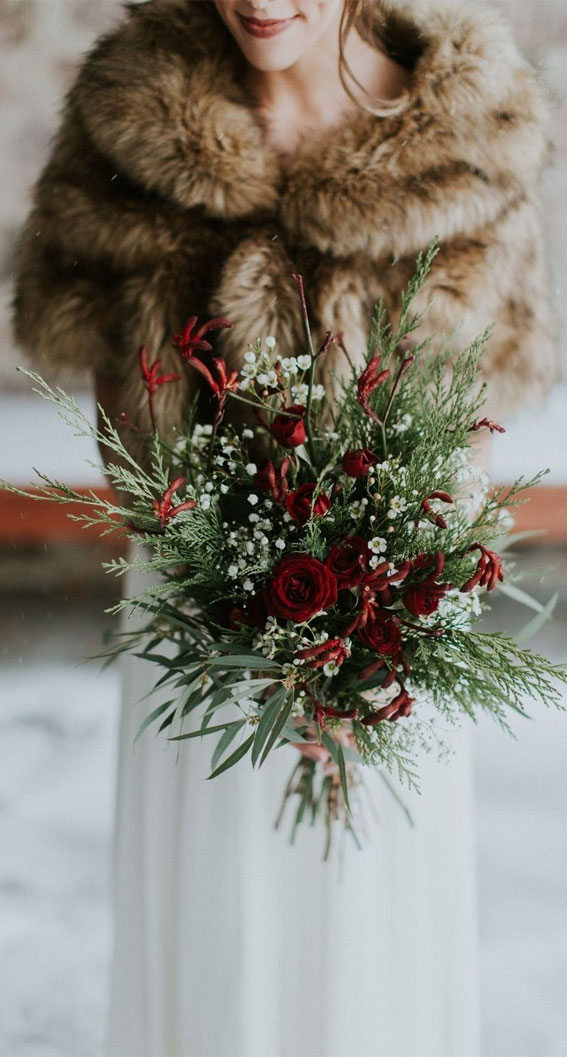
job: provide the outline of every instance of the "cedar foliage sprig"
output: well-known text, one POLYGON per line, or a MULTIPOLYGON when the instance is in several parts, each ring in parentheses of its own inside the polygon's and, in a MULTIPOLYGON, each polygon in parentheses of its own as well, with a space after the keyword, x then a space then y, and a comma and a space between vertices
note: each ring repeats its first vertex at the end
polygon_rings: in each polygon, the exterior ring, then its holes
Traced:
MULTIPOLYGON (((111 460, 105 471, 117 498, 79 492, 41 473, 34 497, 74 506, 69 517, 107 533, 118 532, 146 546, 147 558, 115 558, 105 563, 106 571, 119 577, 132 570, 160 577, 136 597, 119 601, 110 612, 132 607, 144 610, 147 623, 135 632, 115 633, 100 656, 107 663, 127 650, 159 667, 155 687, 168 688, 168 698, 143 721, 138 737, 152 724, 174 741, 212 737, 211 778, 250 755, 254 766, 261 767, 277 745, 318 741, 335 765, 343 797, 342 820, 356 837, 348 795, 357 761, 381 769, 411 788, 418 788, 417 756, 437 748, 437 725, 427 721, 430 711, 443 726, 487 712, 507 731, 511 713, 525 714, 526 698, 560 706, 559 683, 567 681, 567 672, 502 634, 486 634, 471 627, 486 605, 479 585, 465 595, 458 590, 473 577, 482 549, 499 547, 508 576, 502 588, 538 613, 528 632, 551 613, 553 602, 541 606, 515 587, 516 572, 507 556, 509 531, 505 515, 543 475, 491 492, 481 473, 470 469, 471 432, 476 428, 486 392, 478 373, 490 327, 463 351, 450 336, 418 340, 417 331, 428 309, 413 309, 439 247, 435 240, 417 260, 415 272, 402 295, 397 323, 393 325, 379 300, 371 321, 365 360, 381 378, 360 401, 361 366, 349 354, 346 375, 334 378, 340 396, 326 406, 315 398, 315 362, 328 346, 315 351, 304 297, 302 302, 308 354, 295 381, 307 388, 306 441, 286 453, 273 436, 273 420, 299 401, 281 380, 286 361, 264 352, 260 339, 250 346, 252 363, 261 363, 260 380, 225 395, 254 408, 260 420, 247 437, 216 417, 214 429, 198 423, 196 401, 189 407, 183 428, 166 438, 154 430, 138 436, 145 446, 144 466, 135 459, 117 427, 99 406, 101 428, 92 424, 72 397, 45 382, 36 372, 23 369, 42 398, 51 401, 74 431, 109 451, 111 460), (353 535, 373 544, 378 566, 385 553, 394 571, 406 566, 405 578, 381 601, 382 611, 400 627, 405 660, 386 653, 380 666, 361 679, 361 673, 378 657, 354 629, 342 652, 340 668, 330 674, 299 659, 306 651, 319 657, 326 641, 343 642, 363 597, 351 588, 341 591, 340 603, 295 625, 278 617, 264 626, 251 616, 250 599, 261 595, 282 555, 302 554, 325 564, 332 548, 353 535), (444 595, 433 613, 413 616, 405 606, 405 589, 420 581, 442 551, 444 595), (367 725, 388 692, 380 688, 392 678, 418 701, 417 716, 367 725), (284 499, 259 490, 256 445, 261 441, 274 465, 287 462, 284 499), (314 487, 306 523, 282 517, 286 495, 308 482, 314 487), (349 478, 340 463, 344 451, 368 450, 375 461, 367 475, 349 478), (353 734, 351 748, 340 740, 346 725, 353 734), (315 503, 326 499, 325 516, 316 516, 315 503)), ((313 761, 298 765, 284 798, 298 797, 293 834, 302 818, 325 816, 328 829, 336 807, 336 783, 327 777, 317 786, 313 761)), ((32 493, 4 484, 22 496, 32 493)))

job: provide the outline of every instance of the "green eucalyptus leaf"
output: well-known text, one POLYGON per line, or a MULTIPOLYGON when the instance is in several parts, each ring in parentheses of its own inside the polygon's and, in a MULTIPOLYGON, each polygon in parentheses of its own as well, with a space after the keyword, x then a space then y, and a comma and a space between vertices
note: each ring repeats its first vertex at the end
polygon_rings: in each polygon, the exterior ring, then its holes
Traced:
POLYGON ((260 767, 262 766, 278 738, 281 732, 284 728, 291 713, 293 705, 293 696, 291 693, 289 698, 285 703, 280 713, 275 722, 268 740, 265 746, 260 762, 260 767))
POLYGON ((557 603, 558 597, 558 593, 556 592, 538 614, 530 621, 526 624, 516 636, 517 642, 523 645, 529 641, 541 628, 550 618, 557 603))
POLYGON ((498 584, 498 591, 515 601, 532 609, 539 613, 543 612, 545 606, 530 595, 513 584, 505 582, 498 584))
MULTIPOLYGON (((171 700, 156 707, 144 720, 140 726, 135 736, 133 744, 136 744, 143 733, 151 724, 156 719, 169 707, 175 703, 171 700)), ((172 713, 172 718, 175 712, 175 708, 172 713)))
POLYGON ((215 733, 219 731, 224 731, 235 723, 242 723, 238 720, 209 727, 205 729, 201 728, 197 730, 174 736, 168 739, 170 741, 180 741, 208 735, 215 733))
POLYGON ((240 729, 247 723, 246 719, 242 719, 234 723, 226 729, 219 739, 211 759, 211 767, 214 769, 240 729))
POLYGON ((218 767, 208 776, 208 780, 216 777, 237 763, 247 753, 253 742, 255 734, 252 734, 218 767))
POLYGON ((252 765, 255 766, 257 760, 272 729, 275 722, 286 693, 285 688, 280 687, 267 702, 262 709, 260 721, 257 728, 251 755, 252 759, 252 765))

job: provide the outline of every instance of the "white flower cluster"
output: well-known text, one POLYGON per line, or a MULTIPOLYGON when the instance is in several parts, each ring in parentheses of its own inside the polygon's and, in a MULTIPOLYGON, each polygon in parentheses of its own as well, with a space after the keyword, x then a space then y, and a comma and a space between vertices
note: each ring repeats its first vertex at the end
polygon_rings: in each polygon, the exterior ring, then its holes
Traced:
POLYGON ((369 548, 372 552, 372 556, 369 561, 370 568, 374 569, 384 561, 385 555, 387 548, 387 542, 385 538, 376 536, 371 539, 368 543, 369 548))
POLYGON ((409 413, 405 413, 398 422, 392 424, 392 430, 399 434, 407 431, 411 426, 413 421, 412 417, 409 413))
MULTIPOLYGON (((269 335, 265 340, 263 349, 259 338, 255 347, 248 350, 244 355, 245 364, 241 372, 240 390, 247 390, 254 381, 261 387, 276 387, 279 381, 290 388, 291 397, 299 403, 305 403, 308 395, 308 385, 303 379, 304 374, 311 368, 311 356, 306 354, 291 357, 275 358, 276 339, 269 335), (279 379, 274 364, 279 362, 279 379)), ((325 388, 321 385, 314 385, 312 392, 312 399, 319 401, 325 396, 325 388)))
POLYGON ((462 616, 468 619, 479 617, 482 613, 481 597, 481 589, 477 586, 470 591, 462 594, 458 589, 451 590, 440 601, 437 612, 442 617, 449 617, 462 616))
POLYGON ((271 534, 274 528, 273 513, 274 503, 268 499, 261 499, 253 493, 247 497, 253 509, 248 516, 248 524, 235 524, 232 529, 226 521, 224 524, 228 563, 226 572, 230 581, 237 582, 248 593, 252 593, 258 584, 251 578, 259 569, 268 570, 280 561, 282 551, 286 549, 286 540, 281 534, 274 538, 271 534))
MULTIPOLYGON (((236 581, 241 579, 250 566, 268 566, 272 560, 272 547, 268 534, 272 528, 272 521, 268 518, 262 518, 258 515, 254 516, 254 521, 247 525, 236 525, 226 533, 229 562, 227 573, 230 580, 236 581)), ((241 583, 245 591, 252 592, 256 584, 247 576, 241 583)), ((222 526, 228 528, 227 522, 222 526)))
MULTIPOLYGON (((289 650, 289 640, 299 640, 299 633, 295 631, 289 631, 285 628, 279 626, 276 619, 271 616, 267 618, 264 631, 258 634, 253 641, 252 645, 253 649, 258 651, 269 659, 273 659, 280 649, 289 650)), ((292 664, 284 665, 284 673, 288 675, 296 670, 292 664)), ((292 648, 297 648, 294 641, 292 648)))
POLYGON ((204 441, 208 442, 210 440, 212 433, 212 424, 205 424, 195 423, 191 436, 191 443, 196 446, 200 446, 204 441))

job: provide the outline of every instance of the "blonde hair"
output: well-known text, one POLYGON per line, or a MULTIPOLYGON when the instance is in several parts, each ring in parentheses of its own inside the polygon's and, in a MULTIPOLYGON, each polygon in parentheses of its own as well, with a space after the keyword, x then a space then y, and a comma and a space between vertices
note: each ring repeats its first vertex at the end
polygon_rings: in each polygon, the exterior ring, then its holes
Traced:
POLYGON ((344 0, 339 29, 339 62, 338 69, 341 82, 349 97, 361 108, 377 116, 389 116, 401 113, 405 108, 409 100, 409 92, 407 88, 395 99, 381 99, 372 95, 359 81, 346 59, 344 51, 347 38, 353 27, 363 39, 385 54, 389 54, 384 28, 380 26, 370 5, 375 8, 375 0, 344 0), (366 98, 366 102, 354 93, 352 89, 353 83, 366 98))

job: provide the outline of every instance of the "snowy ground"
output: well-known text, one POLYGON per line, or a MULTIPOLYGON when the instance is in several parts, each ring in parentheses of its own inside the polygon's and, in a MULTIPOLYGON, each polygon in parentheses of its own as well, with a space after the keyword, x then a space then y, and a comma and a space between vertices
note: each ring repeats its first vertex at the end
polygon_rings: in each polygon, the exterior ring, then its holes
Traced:
MULTIPOLYGON (((107 906, 119 690, 116 672, 77 663, 100 647, 101 612, 108 599, 98 595, 59 600, 51 587, 7 601, 1 658, 0 810, 2 817, 0 951, 3 979, 0 989, 0 1054, 4 1057, 83 1057, 102 1053, 110 932, 107 906)), ((567 715, 539 712, 536 723, 518 722, 519 741, 507 740, 493 724, 482 723, 477 735, 478 840, 484 1037, 482 1057, 563 1057, 567 1052, 567 806, 567 715)), ((557 658, 565 654, 566 592, 561 616, 535 644, 557 658)), ((547 576, 541 590, 546 593, 557 572, 547 576)))

